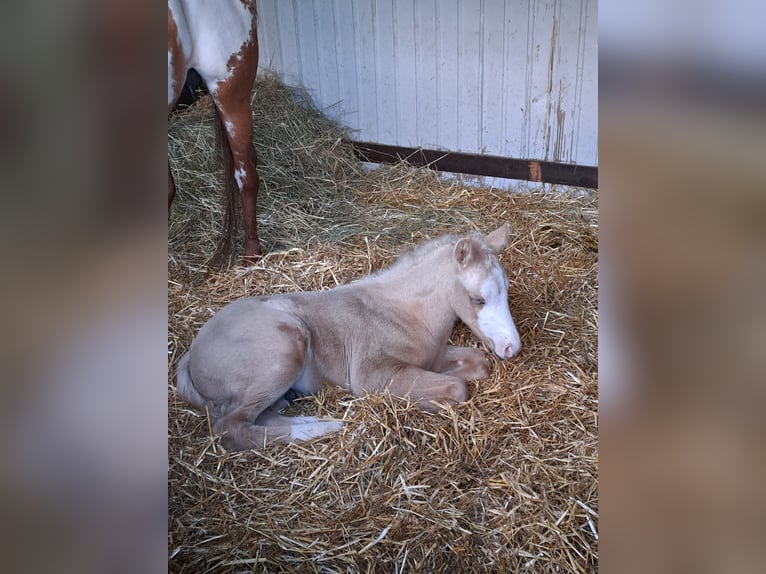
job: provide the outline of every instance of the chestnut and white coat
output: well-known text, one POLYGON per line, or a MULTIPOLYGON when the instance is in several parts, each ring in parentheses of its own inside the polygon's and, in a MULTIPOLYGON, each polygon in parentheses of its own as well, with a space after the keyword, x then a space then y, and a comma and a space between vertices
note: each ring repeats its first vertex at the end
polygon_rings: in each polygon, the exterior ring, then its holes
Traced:
MULTIPOLYGON (((258 54, 256 0, 168 0, 168 112, 171 112, 182 90, 188 70, 194 68, 204 80, 214 102, 217 120, 222 125, 225 136, 222 140, 227 191, 230 197, 240 193, 243 207, 245 237, 244 256, 250 258, 261 254, 261 247, 257 231, 257 195, 260 181, 257 171, 257 158, 253 143, 253 128, 250 101, 257 70, 258 54)), ((168 162, 168 206, 172 204, 176 189, 174 180, 168 162)), ((236 208, 236 201, 230 200, 227 207, 230 211, 236 208)), ((226 222, 233 221, 235 215, 230 213, 226 222)))

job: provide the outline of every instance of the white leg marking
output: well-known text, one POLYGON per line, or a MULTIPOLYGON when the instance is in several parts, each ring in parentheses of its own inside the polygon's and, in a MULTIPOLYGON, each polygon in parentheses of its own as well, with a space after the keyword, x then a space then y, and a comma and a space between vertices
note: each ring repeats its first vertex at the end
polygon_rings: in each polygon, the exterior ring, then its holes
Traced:
POLYGON ((344 425, 343 421, 331 420, 326 421, 318 421, 313 423, 295 424, 291 426, 291 439, 296 440, 307 440, 325 435, 326 434, 336 432, 342 429, 344 425))
POLYGON ((246 175, 245 171, 243 167, 240 167, 235 170, 234 176, 238 186, 239 190, 242 191, 243 185, 246 175))
POLYGON ((229 120, 226 120, 224 124, 227 132, 231 138, 235 138, 235 131, 233 123, 229 120))
POLYGON ((175 82, 173 78, 173 72, 172 51, 168 49, 168 106, 170 106, 175 98, 175 82))

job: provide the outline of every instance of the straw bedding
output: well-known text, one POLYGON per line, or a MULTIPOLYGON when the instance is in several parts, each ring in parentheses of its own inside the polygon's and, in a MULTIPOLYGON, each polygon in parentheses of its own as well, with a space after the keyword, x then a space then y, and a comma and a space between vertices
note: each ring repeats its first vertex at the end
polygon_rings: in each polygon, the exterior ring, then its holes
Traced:
MULTIPOLYGON (((169 230, 169 570, 176 572, 588 572, 597 569, 598 495, 597 428, 597 205, 594 191, 568 190, 552 193, 517 193, 468 187, 459 181, 441 181, 432 171, 399 165, 369 171, 357 162, 337 126, 311 107, 304 96, 267 75, 257 82, 252 105, 261 180, 259 231, 269 252, 256 266, 215 272, 207 268, 222 221, 218 198, 221 177, 216 158, 211 106, 208 98, 170 119, 168 145, 178 190, 169 230), (505 221, 512 222, 512 242, 499 256, 510 278, 510 307, 524 342, 522 353, 505 364, 495 359, 489 380, 469 383, 470 401, 432 415, 382 395, 360 399, 333 387, 292 404, 293 414, 316 413, 346 420, 344 431, 315 441, 242 453, 227 453, 210 433, 210 421, 175 397, 171 368, 209 317, 228 302, 246 295, 329 288, 375 271, 421 240, 456 231, 490 231, 505 221)), ((461 324, 453 332, 454 344, 480 344, 461 324)))

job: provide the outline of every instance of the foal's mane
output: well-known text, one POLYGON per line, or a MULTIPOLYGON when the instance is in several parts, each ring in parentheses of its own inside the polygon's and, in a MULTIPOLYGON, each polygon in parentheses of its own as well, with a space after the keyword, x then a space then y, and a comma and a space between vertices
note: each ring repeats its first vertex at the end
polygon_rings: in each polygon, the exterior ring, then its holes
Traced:
POLYGON ((416 264, 422 261, 439 248, 445 245, 454 244, 459 240, 461 236, 454 234, 449 234, 425 241, 402 253, 393 263, 382 270, 391 269, 395 269, 416 264))
POLYGON ((454 246, 462 237, 470 236, 476 245, 485 246, 484 242, 481 235, 477 233, 464 233, 460 234, 449 234, 425 241, 404 252, 400 255, 389 265, 372 275, 376 277, 386 274, 390 271, 395 271, 416 266, 430 257, 433 252, 446 245, 450 245, 454 246))

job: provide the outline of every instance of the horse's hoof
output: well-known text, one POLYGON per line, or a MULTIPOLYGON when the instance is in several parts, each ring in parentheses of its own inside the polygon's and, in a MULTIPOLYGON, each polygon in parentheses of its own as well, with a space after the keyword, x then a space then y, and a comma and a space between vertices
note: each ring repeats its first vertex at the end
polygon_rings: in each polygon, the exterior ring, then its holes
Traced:
POLYGON ((242 263, 245 265, 251 265, 257 262, 261 258, 262 254, 262 249, 260 243, 256 240, 251 240, 247 241, 246 240, 244 253, 242 257, 242 263))
POLYGON ((239 266, 248 267, 254 265, 261 259, 260 255, 251 256, 243 255, 238 263, 239 266))

